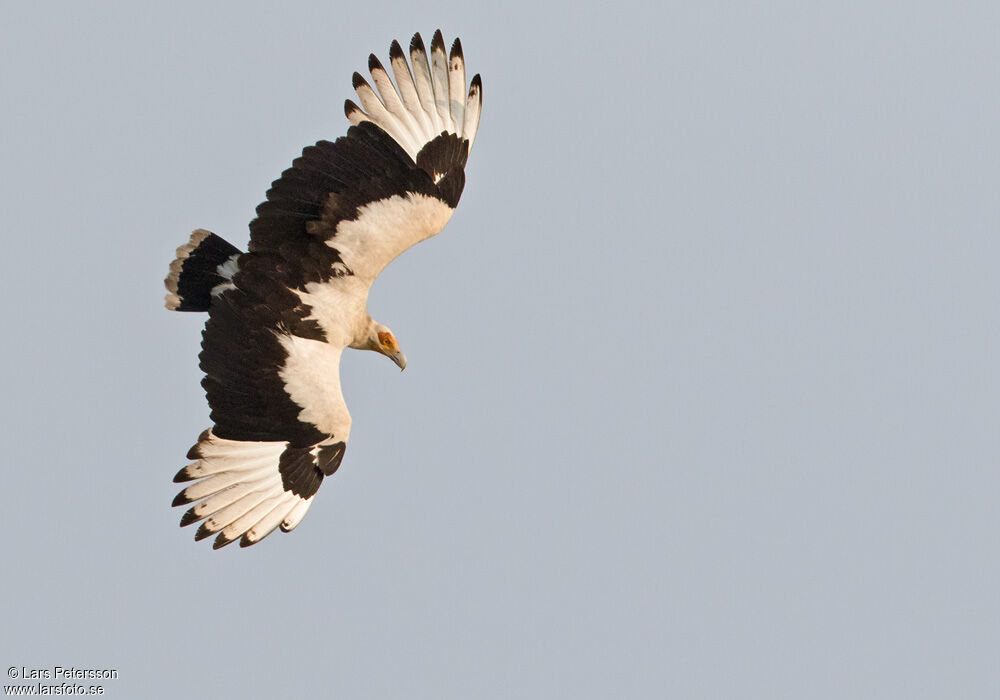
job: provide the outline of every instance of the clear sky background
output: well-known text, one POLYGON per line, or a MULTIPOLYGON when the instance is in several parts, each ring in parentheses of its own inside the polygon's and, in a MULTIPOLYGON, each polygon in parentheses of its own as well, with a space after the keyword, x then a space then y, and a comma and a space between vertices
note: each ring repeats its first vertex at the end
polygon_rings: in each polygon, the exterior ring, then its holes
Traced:
POLYGON ((382 3, 7 3, 0 27, 0 219, 3 225, 3 601, 0 665, 117 667, 107 697, 560 698, 995 698, 1000 696, 1000 373, 997 368, 1000 232, 1000 14, 995 3, 382 3), (164 311, 162 281, 174 251, 195 227, 207 227, 243 247, 255 205, 306 144, 344 134, 343 102, 371 50, 386 60, 390 41, 437 29, 462 38, 470 72, 484 75, 484 111, 461 205, 444 234, 402 255, 374 286, 368 309, 397 333, 410 362, 405 374, 374 353, 346 353, 341 373, 354 424, 345 462, 294 533, 216 552, 179 527, 171 479, 208 418, 196 361, 203 317, 164 311))

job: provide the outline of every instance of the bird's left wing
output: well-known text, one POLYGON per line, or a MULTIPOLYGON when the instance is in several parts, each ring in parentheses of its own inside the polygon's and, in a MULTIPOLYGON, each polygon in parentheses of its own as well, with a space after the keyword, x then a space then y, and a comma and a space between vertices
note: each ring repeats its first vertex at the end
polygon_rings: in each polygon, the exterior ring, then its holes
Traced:
POLYGON ((202 382, 210 405, 214 428, 204 432, 187 456, 193 461, 176 475, 175 482, 195 481, 178 494, 173 505, 193 504, 180 521, 182 526, 203 520, 195 539, 214 535, 216 549, 240 538, 243 547, 257 542, 278 527, 288 532, 301 521, 325 477, 337 471, 349 440, 351 419, 341 391, 338 368, 343 347, 324 342, 322 330, 306 317, 308 310, 288 288, 271 277, 274 262, 252 256, 242 256, 244 267, 235 275, 232 285, 214 298, 202 340, 201 367, 206 374, 202 382))
POLYGON ((272 253, 287 261, 299 279, 287 280, 302 289, 310 282, 323 283, 340 276, 354 275, 370 284, 384 267, 407 248, 438 233, 450 219, 465 186, 464 168, 477 130, 481 110, 482 84, 477 74, 466 92, 464 56, 458 39, 447 54, 442 35, 435 31, 429 56, 418 33, 410 43, 409 64, 398 42, 393 42, 389 52, 396 85, 374 54, 368 60, 374 88, 359 74, 354 74, 354 86, 362 106, 348 100, 344 110, 353 125, 346 135, 334 142, 322 141, 310 147, 272 185, 251 226, 250 252, 272 253))

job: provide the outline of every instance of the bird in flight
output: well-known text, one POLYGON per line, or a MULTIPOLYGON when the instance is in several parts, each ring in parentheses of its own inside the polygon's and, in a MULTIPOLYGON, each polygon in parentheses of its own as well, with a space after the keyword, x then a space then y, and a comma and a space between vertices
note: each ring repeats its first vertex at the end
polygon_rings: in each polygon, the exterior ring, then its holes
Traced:
POLYGON ((341 389, 338 366, 345 347, 379 352, 404 370, 407 361, 393 332, 367 314, 367 299, 371 285, 384 267, 406 249, 442 231, 457 205, 465 183, 464 169, 481 115, 482 83, 478 74, 467 84, 462 46, 457 38, 448 53, 440 30, 436 31, 427 52, 419 33, 410 42, 408 56, 396 40, 390 46, 390 67, 396 83, 373 53, 368 60, 374 87, 356 72, 352 82, 361 104, 346 100, 345 113, 352 126, 335 142, 321 141, 307 148, 272 185, 250 224, 249 252, 243 252, 214 233, 198 228, 178 250, 165 281, 168 310, 208 312, 199 359, 213 427, 203 432, 187 456, 191 462, 177 473, 174 482, 192 482, 175 497, 173 506, 193 504, 182 516, 181 527, 201 521, 195 540, 215 535, 214 549, 239 539, 242 547, 254 544, 279 527, 287 533, 300 523, 323 481, 341 466, 352 423, 341 389))

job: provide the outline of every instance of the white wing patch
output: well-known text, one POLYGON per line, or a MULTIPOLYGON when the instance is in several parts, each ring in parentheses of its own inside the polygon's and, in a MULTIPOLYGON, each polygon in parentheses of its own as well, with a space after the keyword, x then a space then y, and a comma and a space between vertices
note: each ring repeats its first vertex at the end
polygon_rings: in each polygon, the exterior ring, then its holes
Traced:
POLYGON ((390 49, 391 65, 396 82, 395 86, 383 66, 374 55, 370 56, 369 67, 375 88, 355 73, 354 86, 362 107, 348 101, 345 112, 353 125, 365 121, 373 122, 389 134, 415 161, 422 147, 445 131, 468 140, 470 151, 474 141, 481 112, 482 90, 478 76, 466 87, 466 70, 460 41, 456 40, 451 49, 450 56, 446 54, 441 33, 436 31, 431 46, 430 59, 418 33, 411 43, 409 65, 398 43, 394 41, 390 49))
POLYGON ((281 442, 251 442, 227 440, 206 431, 198 443, 198 459, 180 471, 174 481, 198 480, 178 494, 173 505, 196 502, 181 519, 182 526, 204 519, 196 535, 197 540, 216 534, 215 549, 241 538, 243 547, 256 543, 278 528, 288 532, 299 524, 313 499, 304 499, 284 489, 278 466, 280 457, 288 444, 281 442))
POLYGON ((357 219, 339 222, 333 237, 326 243, 339 251, 347 266, 360 278, 373 281, 386 265, 408 248, 440 232, 455 211, 440 199, 417 193, 408 193, 405 197, 397 195, 359 207, 357 219))
POLYGON ((297 420, 313 424, 322 432, 335 437, 339 441, 348 442, 351 419, 342 394, 339 376, 339 365, 343 348, 329 343, 295 336, 282 335, 278 339, 288 354, 283 366, 278 373, 285 385, 285 390, 293 402, 302 408, 297 420))

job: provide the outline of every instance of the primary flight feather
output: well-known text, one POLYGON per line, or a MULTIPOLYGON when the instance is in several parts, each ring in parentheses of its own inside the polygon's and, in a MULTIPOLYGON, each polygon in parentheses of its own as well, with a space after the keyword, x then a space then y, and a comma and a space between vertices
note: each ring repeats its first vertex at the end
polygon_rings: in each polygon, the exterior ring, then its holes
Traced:
POLYGON ((211 232, 199 228, 179 250, 166 279, 168 310, 208 312, 199 362, 213 422, 187 454, 191 462, 177 473, 175 482, 194 482, 178 494, 173 505, 193 504, 181 519, 182 527, 203 520, 194 539, 215 535, 215 549, 239 539, 242 546, 254 544, 278 528, 289 532, 302 520, 324 478, 335 473, 344 456, 352 422, 338 380, 340 357, 346 347, 385 354, 403 370, 407 362, 392 331, 372 319, 366 309, 369 288, 384 267, 407 248, 440 232, 456 207, 464 187, 464 167, 478 127, 483 88, 478 74, 466 88, 464 56, 458 39, 447 53, 441 32, 436 31, 428 53, 418 33, 409 44, 409 61, 396 40, 389 49, 394 82, 374 54, 368 60, 374 88, 357 72, 352 80, 361 106, 348 99, 344 111, 352 125, 344 137, 311 145, 273 184, 250 226, 249 252, 243 252, 211 232))

